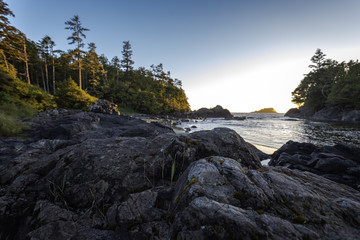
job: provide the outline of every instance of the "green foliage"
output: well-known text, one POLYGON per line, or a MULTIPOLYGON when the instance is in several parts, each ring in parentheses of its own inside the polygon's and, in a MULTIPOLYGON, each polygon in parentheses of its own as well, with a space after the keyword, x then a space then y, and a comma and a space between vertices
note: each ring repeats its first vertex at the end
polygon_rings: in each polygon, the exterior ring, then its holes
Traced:
POLYGON ((317 111, 325 107, 336 107, 348 110, 360 108, 360 63, 356 61, 343 62, 339 63, 330 59, 324 59, 325 55, 318 49, 314 56, 312 58, 313 65, 309 65, 312 69, 304 78, 292 93, 292 102, 311 110, 317 111))
POLYGON ((55 95, 55 100, 59 108, 72 109, 80 109, 87 110, 90 105, 94 104, 98 100, 97 98, 90 95, 83 90, 79 88, 79 87, 70 77, 68 80, 60 84, 59 85, 57 91, 55 95))
POLYGON ((64 51, 54 50, 55 42, 47 35, 37 44, 25 36, 21 31, 10 25, 9 17, 15 17, 6 4, 2 4, 0 14, 0 64, 7 72, 15 83, 11 85, 1 84, 0 94, 10 94, 14 99, 15 105, 21 105, 17 100, 41 111, 49 108, 56 107, 53 97, 45 92, 56 94, 55 96, 58 107, 84 109, 98 98, 106 99, 115 103, 123 108, 129 109, 133 112, 156 114, 164 113, 185 112, 190 110, 188 102, 180 80, 171 78, 169 72, 165 72, 161 63, 156 66, 152 65, 150 70, 141 67, 134 70, 133 51, 129 41, 123 41, 122 59, 116 56, 109 62, 105 55, 97 55, 95 44, 90 42, 88 52, 83 51, 85 34, 90 29, 84 28, 77 15, 65 22, 65 29, 70 30, 69 43, 75 45, 73 50, 64 51), (76 79, 79 87, 72 81, 68 79, 76 79), (83 91, 80 89, 86 89, 87 93, 83 91))
POLYGON ((27 84, 16 78, 12 78, 4 69, 4 65, 0 65, 0 136, 13 136, 18 134, 28 127, 21 123, 19 119, 21 117, 27 117, 31 116, 39 111, 42 111, 51 108, 56 107, 56 105, 52 98, 52 96, 47 94, 38 87, 27 84))

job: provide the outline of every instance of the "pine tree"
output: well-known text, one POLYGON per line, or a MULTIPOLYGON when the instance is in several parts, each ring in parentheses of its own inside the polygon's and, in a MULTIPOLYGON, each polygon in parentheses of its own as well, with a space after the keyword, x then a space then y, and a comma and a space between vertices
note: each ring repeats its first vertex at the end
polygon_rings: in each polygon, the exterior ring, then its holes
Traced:
POLYGON ((96 47, 95 43, 89 43, 88 46, 89 51, 87 52, 86 57, 86 67, 90 73, 90 81, 89 79, 90 85, 90 92, 95 95, 95 89, 99 86, 100 82, 100 80, 99 76, 101 73, 102 65, 99 60, 99 58, 96 52, 96 47))
POLYGON ((89 31, 89 29, 82 27, 82 25, 79 19, 79 15, 75 15, 70 21, 66 21, 64 24, 68 26, 64 28, 72 31, 72 35, 67 38, 67 40, 70 40, 69 44, 76 44, 76 48, 73 52, 73 53, 76 57, 76 62, 79 73, 79 86, 81 90, 82 88, 82 81, 81 77, 82 63, 83 57, 81 56, 85 53, 81 50, 84 47, 83 38, 86 38, 86 35, 84 33, 85 31, 89 31))
POLYGON ((133 70, 133 66, 134 62, 131 58, 132 56, 131 43, 130 45, 129 41, 124 41, 123 44, 123 52, 122 50, 123 59, 121 61, 121 67, 125 70, 123 71, 128 72, 132 70, 133 70))

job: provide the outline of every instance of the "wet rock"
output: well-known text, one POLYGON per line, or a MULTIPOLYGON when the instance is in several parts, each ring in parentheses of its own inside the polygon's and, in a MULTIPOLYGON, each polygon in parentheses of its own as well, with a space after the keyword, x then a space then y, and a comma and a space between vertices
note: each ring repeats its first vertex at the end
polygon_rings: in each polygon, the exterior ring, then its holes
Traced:
POLYGON ((272 166, 284 166, 293 169, 298 169, 304 171, 308 171, 325 177, 334 181, 348 185, 356 189, 360 189, 360 176, 358 170, 360 167, 360 148, 352 145, 342 144, 337 144, 333 146, 328 146, 318 147, 309 143, 300 143, 289 141, 273 154, 269 163, 272 166))

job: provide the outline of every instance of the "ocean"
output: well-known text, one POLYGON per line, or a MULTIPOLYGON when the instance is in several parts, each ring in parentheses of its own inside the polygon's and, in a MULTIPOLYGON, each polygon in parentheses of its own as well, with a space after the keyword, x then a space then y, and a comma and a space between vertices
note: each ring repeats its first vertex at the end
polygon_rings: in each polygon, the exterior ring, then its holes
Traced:
POLYGON ((270 154, 290 140, 298 142, 303 142, 312 143, 318 146, 329 145, 333 145, 337 143, 348 143, 360 146, 360 124, 356 124, 312 121, 308 120, 296 119, 284 117, 284 114, 271 114, 249 113, 232 113, 237 117, 248 117, 244 120, 226 120, 219 118, 209 118, 205 120, 193 120, 189 122, 183 122, 179 127, 185 128, 190 128, 192 132, 202 130, 210 130, 219 127, 226 127, 234 130, 246 141, 253 144, 266 153, 270 154))

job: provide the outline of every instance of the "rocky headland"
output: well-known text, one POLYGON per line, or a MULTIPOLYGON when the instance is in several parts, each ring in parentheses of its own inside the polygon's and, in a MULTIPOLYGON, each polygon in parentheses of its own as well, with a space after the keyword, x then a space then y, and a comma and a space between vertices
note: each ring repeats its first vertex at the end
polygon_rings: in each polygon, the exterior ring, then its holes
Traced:
POLYGON ((298 118, 314 120, 319 121, 325 121, 346 122, 360 122, 360 110, 343 110, 339 108, 335 107, 330 107, 324 108, 316 112, 306 108, 302 107, 298 108, 293 108, 288 110, 285 114, 285 116, 294 118, 298 118))
POLYGON ((194 119, 197 118, 233 118, 233 116, 228 109, 224 109, 222 106, 218 105, 213 108, 201 108, 197 110, 192 111, 188 113, 182 114, 178 114, 174 116, 178 117, 182 117, 194 119))
POLYGON ((273 155, 273 164, 282 166, 261 166, 260 160, 253 147, 248 144, 235 131, 221 127, 210 131, 200 131, 188 134, 177 134, 170 128, 158 123, 150 123, 127 116, 88 112, 60 110, 51 110, 37 115, 26 122, 32 127, 22 138, 0 138, 0 239, 200 239, 356 239, 360 234, 360 192, 350 182, 339 183, 319 174, 324 167, 318 168, 319 172, 311 172, 299 167, 292 169, 275 161, 289 155, 295 159, 319 158, 316 164, 325 159, 335 159, 331 154, 348 159, 343 170, 349 176, 359 162, 358 148, 351 148, 352 154, 348 154, 349 149, 342 145, 326 155, 312 146, 305 156, 298 157, 301 147, 288 147, 273 155))
POLYGON ((277 113, 275 109, 273 108, 265 108, 258 110, 251 113, 277 113))

